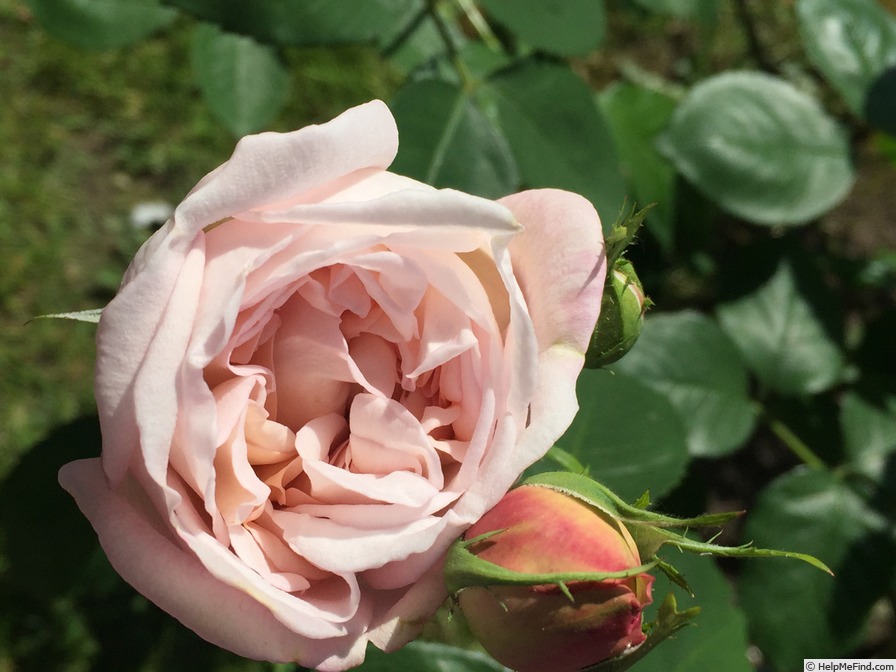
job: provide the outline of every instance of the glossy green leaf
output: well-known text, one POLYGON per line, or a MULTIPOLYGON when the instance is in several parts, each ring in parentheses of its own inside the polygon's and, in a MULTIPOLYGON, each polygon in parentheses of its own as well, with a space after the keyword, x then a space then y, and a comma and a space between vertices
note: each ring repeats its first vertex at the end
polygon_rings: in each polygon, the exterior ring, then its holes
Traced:
POLYGON ((509 672, 485 653, 465 650, 434 642, 414 641, 396 652, 386 654, 372 646, 368 647, 366 660, 360 667, 356 668, 357 672, 394 672, 399 669, 416 672, 509 672))
POLYGON ((633 188, 634 196, 640 206, 655 204, 646 219, 646 226, 668 253, 674 244, 675 183, 676 173, 674 167, 655 149, 655 140, 668 123, 676 104, 675 100, 662 93, 626 83, 615 83, 604 90, 598 97, 598 101, 612 132, 619 154, 620 166, 633 188))
POLYGON ((422 80, 408 85, 399 92, 391 106, 398 126, 401 139, 398 154, 390 169, 438 187, 449 187, 491 198, 502 196, 515 191, 518 185, 518 175, 515 162, 505 140, 466 91, 450 83, 438 80, 422 80))
POLYGON ((564 56, 583 55, 600 45, 605 37, 606 22, 602 0, 480 0, 480 4, 492 18, 514 33, 524 42, 537 49, 564 56))
MULTIPOLYGON (((407 25, 396 25, 395 34, 386 35, 382 41, 384 49, 383 55, 388 58, 390 65, 405 76, 420 68, 432 63, 434 59, 445 56, 446 47, 437 26, 430 16, 424 13, 407 25)), ((462 35, 452 35, 458 42, 462 41, 462 35)))
POLYGON ((869 122, 892 136, 896 137, 896 66, 892 66, 885 70, 875 79, 871 83, 867 91, 863 111, 864 115, 869 122))
POLYGON ((881 400, 873 400, 866 398, 855 392, 849 392, 842 398, 840 419, 844 443, 848 458, 856 471, 869 477, 878 480, 885 476, 889 461, 896 456, 896 395, 892 394, 881 400))
POLYGON ((896 554, 891 523, 833 475, 826 470, 800 470, 781 477, 762 492, 748 518, 743 538, 759 545, 796 550, 816 555, 832 567, 835 576, 831 577, 801 563, 775 559, 743 563, 739 586, 740 601, 748 616, 753 637, 775 669, 783 671, 800 669, 804 657, 846 657, 862 635, 863 627, 872 604, 887 592, 896 572, 896 554))
POLYGON ((641 336, 635 347, 612 368, 637 378, 664 396, 675 407, 688 434, 688 447, 693 456, 719 456, 736 449, 748 438, 755 424, 756 408, 749 396, 747 371, 735 346, 713 320, 694 311, 674 314, 659 314, 648 318, 641 336))
POLYGON ((368 42, 378 42, 382 37, 393 35, 398 27, 411 20, 422 5, 422 0, 324 0, 194 0, 166 0, 167 4, 181 8, 197 17, 219 25, 223 30, 250 36, 261 42, 295 46, 323 45, 368 42))
POLYGON ((760 73, 730 72, 713 77, 696 86, 675 111, 668 129, 659 139, 660 149, 671 159, 682 174, 710 198, 735 215, 764 225, 792 225, 805 223, 827 212, 846 196, 854 180, 848 139, 834 120, 823 111, 817 102, 785 81, 760 73))
POLYGON ((718 0, 636 0, 637 4, 651 11, 662 14, 686 18, 686 17, 701 16, 710 11, 714 11, 718 3, 718 0))
POLYGON ((802 40, 810 59, 840 93, 854 112, 862 114, 867 92, 873 81, 889 66, 896 64, 896 17, 885 10, 877 0, 798 0, 796 6, 802 40))
POLYGON ((503 71, 482 85, 480 92, 483 102, 490 110, 493 103, 500 128, 507 140, 516 159, 523 182, 529 187, 557 187, 581 194, 593 202, 600 214, 606 231, 622 208, 625 198, 625 191, 611 134, 605 120, 594 102, 589 87, 564 66, 528 60, 513 68, 503 71))
POLYGON ((599 370, 586 370, 580 375, 577 387, 580 410, 570 428, 556 443, 589 468, 589 474, 628 501, 632 501, 648 489, 653 497, 658 498, 675 486, 681 478, 689 460, 685 430, 674 407, 661 395, 639 380, 625 374, 599 370))
POLYGON ((843 356, 837 343, 830 334, 824 312, 834 304, 834 298, 826 295, 822 287, 812 287, 813 279, 804 273, 798 274, 791 260, 783 259, 769 278, 754 291, 740 298, 720 304, 716 312, 721 326, 738 348, 748 365, 766 387, 785 395, 813 394, 829 388, 840 379, 843 367, 843 356))
POLYGON ((163 6, 161 0, 27 0, 27 4, 42 27, 55 37, 89 49, 103 49, 125 46, 141 39, 170 24, 177 15, 177 11, 163 6))
POLYGON ((285 102, 289 91, 289 76, 276 50, 271 46, 260 44, 251 38, 225 32, 213 25, 204 23, 197 26, 194 34, 192 62, 200 88, 212 111, 233 134, 239 137, 262 129, 279 111, 285 102))
MULTIPOLYGON (((747 641, 746 620, 743 613, 736 607, 732 588, 712 558, 680 553, 669 547, 660 554, 683 574, 695 597, 689 596, 671 584, 670 580, 660 572, 655 572, 656 578, 653 590, 656 603, 671 590, 677 597, 681 608, 700 607, 701 612, 694 621, 694 627, 684 628, 637 665, 635 672, 704 672, 708 670, 724 670, 728 672, 748 672, 752 669, 746 657, 747 641)), ((657 604, 647 609, 645 617, 648 621, 653 619, 657 604)), ((765 562, 764 559, 738 561, 744 564, 765 562)))

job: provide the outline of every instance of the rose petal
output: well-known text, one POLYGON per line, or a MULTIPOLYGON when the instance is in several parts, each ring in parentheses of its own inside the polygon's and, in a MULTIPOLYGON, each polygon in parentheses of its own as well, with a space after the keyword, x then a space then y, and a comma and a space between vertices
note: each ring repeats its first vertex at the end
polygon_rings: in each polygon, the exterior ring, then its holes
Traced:
POLYGON ((194 235, 202 228, 217 221, 251 209, 297 199, 304 193, 364 168, 386 168, 397 153, 398 138, 395 123, 387 107, 379 100, 350 109, 326 124, 306 127, 291 133, 264 133, 248 136, 239 141, 231 158, 197 185, 175 211, 176 228, 188 235, 194 235))
POLYGON ((509 246, 514 273, 521 287, 536 330, 541 351, 557 345, 568 347, 585 354, 598 315, 606 271, 606 264, 600 220, 592 205, 583 197, 564 191, 545 189, 524 192, 503 198, 499 201, 511 210, 524 227, 524 232, 513 239, 509 246))
POLYGON ((82 511, 91 522, 110 561, 117 571, 142 594, 209 641, 248 658, 294 662, 319 669, 344 670, 363 661, 365 641, 352 634, 320 641, 301 636, 278 621, 257 597, 219 581, 191 554, 183 550, 159 532, 151 522, 153 511, 136 507, 121 495, 109 489, 98 458, 67 463, 59 472, 60 483, 76 500, 82 511))

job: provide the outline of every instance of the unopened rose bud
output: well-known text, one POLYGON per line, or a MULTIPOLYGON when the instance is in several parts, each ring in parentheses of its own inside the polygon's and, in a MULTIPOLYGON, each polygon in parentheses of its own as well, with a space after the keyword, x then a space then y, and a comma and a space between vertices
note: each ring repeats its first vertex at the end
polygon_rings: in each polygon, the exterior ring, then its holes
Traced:
MULTIPOLYGON (((473 634, 497 661, 519 672, 571 672, 620 654, 643 643, 642 608, 651 602, 651 575, 638 574, 624 578, 522 586, 505 585, 467 588, 459 592, 458 601, 473 634)), ((511 491, 467 532, 466 539, 470 540, 493 531, 499 532, 469 545, 469 550, 479 558, 512 571, 529 574, 552 574, 621 572, 642 566, 634 540, 622 524, 576 498, 549 488, 526 484, 511 491)))
POLYGON ((602 298, 600 315, 587 352, 585 366, 589 368, 598 368, 617 361, 633 347, 641 332, 645 311, 650 302, 646 298, 641 284, 631 263, 624 259, 620 259, 615 262, 606 282, 602 298))

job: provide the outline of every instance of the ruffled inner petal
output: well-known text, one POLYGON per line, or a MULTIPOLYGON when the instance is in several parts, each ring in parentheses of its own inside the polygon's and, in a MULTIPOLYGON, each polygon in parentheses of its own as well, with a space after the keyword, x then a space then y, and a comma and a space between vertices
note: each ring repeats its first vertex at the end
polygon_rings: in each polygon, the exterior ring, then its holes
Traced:
MULTIPOLYGON (((202 378, 213 393, 218 443, 203 493, 193 481, 178 481, 192 529, 206 530, 266 584, 339 621, 358 620, 373 607, 361 598, 358 576, 374 577, 393 602, 401 597, 397 589, 419 577, 468 522, 450 511, 475 481, 498 429, 509 421, 499 413, 514 379, 504 354, 510 316, 507 280, 495 264, 487 233, 468 231, 445 219, 435 247, 419 247, 419 234, 408 224, 379 227, 375 215, 348 238, 334 236, 330 214, 355 212, 351 204, 328 210, 296 201, 283 223, 259 213, 244 213, 208 232, 210 250, 221 255, 209 276, 242 288, 240 307, 219 332, 209 323, 203 330, 226 345, 208 359, 202 378), (237 229, 250 226, 265 229, 266 243, 255 247, 237 229)), ((375 177, 358 174, 331 195, 335 205, 375 177)), ((484 209, 502 236, 516 225, 500 223, 497 211, 484 209)), ((281 620, 291 624, 301 611, 291 606, 281 620)), ((204 543, 188 543, 217 563, 204 543)), ((388 214, 398 201, 388 200, 380 204, 388 214)), ((395 186, 412 187, 401 177, 395 186)))

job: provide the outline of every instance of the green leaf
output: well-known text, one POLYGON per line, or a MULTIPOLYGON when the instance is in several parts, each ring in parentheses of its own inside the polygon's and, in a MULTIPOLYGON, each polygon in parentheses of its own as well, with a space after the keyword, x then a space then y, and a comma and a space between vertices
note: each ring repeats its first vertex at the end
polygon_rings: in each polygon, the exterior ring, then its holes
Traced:
POLYGON ((187 0, 165 0, 168 4, 181 8, 197 17, 219 25, 223 30, 250 36, 261 42, 293 46, 325 45, 368 42, 378 42, 382 37, 394 35, 396 27, 402 25, 411 19, 423 4, 421 0, 323 0, 187 0))
POLYGON ((702 16, 711 11, 715 11, 719 0, 636 0, 637 4, 651 11, 667 15, 685 18, 697 16, 702 16))
POLYGON ((668 123, 676 104, 673 98, 658 92, 626 83, 615 83, 604 90, 598 97, 598 102, 609 124, 619 153, 621 168, 632 186, 638 203, 642 205, 656 204, 647 217, 647 227, 660 243, 666 253, 672 250, 674 239, 675 184, 675 168, 655 150, 655 139, 668 123))
POLYGON ((796 6, 800 32, 806 51, 812 61, 840 93, 855 113, 862 114, 867 93, 873 81, 889 66, 896 64, 896 19, 875 0, 798 0, 796 6))
POLYGON ((104 49, 125 46, 137 41, 170 24, 177 15, 177 11, 163 7, 160 0, 27 0, 28 6, 43 28, 55 37, 87 49, 104 49))
POLYGON ((675 407, 688 434, 688 448, 693 456, 720 456, 737 449, 748 438, 755 424, 756 408, 749 396, 747 371, 735 346, 712 319, 694 312, 683 312, 675 314, 659 314, 648 318, 640 339, 631 351, 611 368, 640 380, 662 395, 675 407))
POLYGON ((192 53, 192 62, 201 91, 214 114, 237 137, 260 130, 275 117, 286 101, 289 88, 289 76, 276 50, 269 46, 260 44, 251 38, 224 32, 212 24, 201 23, 195 29, 192 53))
POLYGON ((564 56, 584 55, 602 43, 606 33, 606 22, 603 0, 480 0, 480 4, 492 18, 503 25, 531 47, 564 56))
MULTIPOLYGON (((446 46, 440 34, 437 26, 428 12, 424 12, 415 19, 411 19, 406 25, 395 25, 395 34, 390 34, 383 37, 382 42, 384 49, 383 55, 387 57, 391 66, 404 75, 408 75, 422 66, 429 65, 435 58, 445 56, 446 46)), ((463 39, 462 35, 451 35, 458 43, 462 43, 463 39)))
POLYGON ((660 150, 672 159, 678 169, 706 195, 737 216, 764 225, 793 225, 806 223, 830 210, 848 194, 854 180, 848 139, 833 119, 828 116, 814 100, 785 81, 760 73, 730 72, 713 77, 696 86, 674 112, 669 129, 659 139, 660 150))
POLYGON ((416 672, 509 672, 485 653, 465 650, 434 642, 414 641, 397 651, 387 654, 372 646, 368 647, 367 655, 365 661, 360 667, 356 668, 357 672, 395 672, 395 670, 404 670, 416 672))
POLYGON ((863 111, 866 118, 870 123, 892 136, 896 137, 896 66, 892 66, 880 74, 869 86, 864 103, 863 111))
POLYGON ((827 470, 800 470, 781 477, 762 492, 747 520, 744 536, 758 545, 789 548, 816 555, 832 567, 836 576, 832 578, 799 563, 775 559, 743 563, 739 586, 740 601, 748 616, 755 641, 777 670, 799 669, 803 658, 846 657, 860 639, 869 610, 876 600, 886 593, 896 573, 896 551, 891 523, 827 470))
MULTIPOLYGON (((734 605, 734 595, 729 583, 711 558, 677 553, 670 549, 664 555, 686 578, 694 593, 694 597, 678 594, 683 607, 699 606, 701 613, 694 621, 694 627, 684 628, 662 644, 653 654, 648 656, 635 668, 635 672, 704 672, 711 670, 730 672, 751 672, 752 668, 747 659, 746 652, 748 644, 745 615, 734 605)), ((666 576, 658 574, 653 587, 654 595, 662 595, 676 590, 666 576)), ((651 605, 645 614, 645 620, 654 619, 658 605, 651 605)))
POLYGON ((640 381, 625 374, 599 370, 584 370, 580 376, 577 387, 580 410, 570 427, 557 443, 588 467, 592 476, 627 500, 633 500, 647 489, 658 499, 676 485, 683 475, 689 459, 685 431, 676 411, 665 398, 640 381))
POLYGON ((896 395, 890 394, 883 400, 877 403, 854 392, 849 392, 842 398, 840 419, 845 449, 849 460, 856 471, 875 480, 881 480, 885 475, 889 460, 896 456, 896 395))
POLYGON ((399 92, 391 107, 396 119, 401 139, 398 154, 390 169, 438 187, 449 187, 490 198, 496 198, 515 191, 518 186, 518 176, 515 161, 504 139, 466 91, 450 83, 437 80, 423 80, 409 84, 399 92))
POLYGON ((480 87, 480 97, 490 110, 493 103, 500 128, 507 140, 516 159, 523 182, 529 187, 553 187, 565 189, 581 194, 593 202, 601 216, 606 231, 621 209, 625 199, 625 191, 611 134, 603 117, 593 100, 590 88, 566 67, 556 64, 527 60, 513 68, 502 71, 480 87))
POLYGON ((835 304, 835 298, 824 296, 822 287, 813 287, 811 277, 805 273, 798 274, 793 263, 782 258, 773 274, 756 290, 738 299, 720 304, 717 313, 721 326, 738 348, 746 362, 764 385, 777 392, 787 395, 806 395, 826 390, 840 380, 843 368, 843 357, 837 343, 829 333, 830 326, 824 320, 824 310, 835 304))

